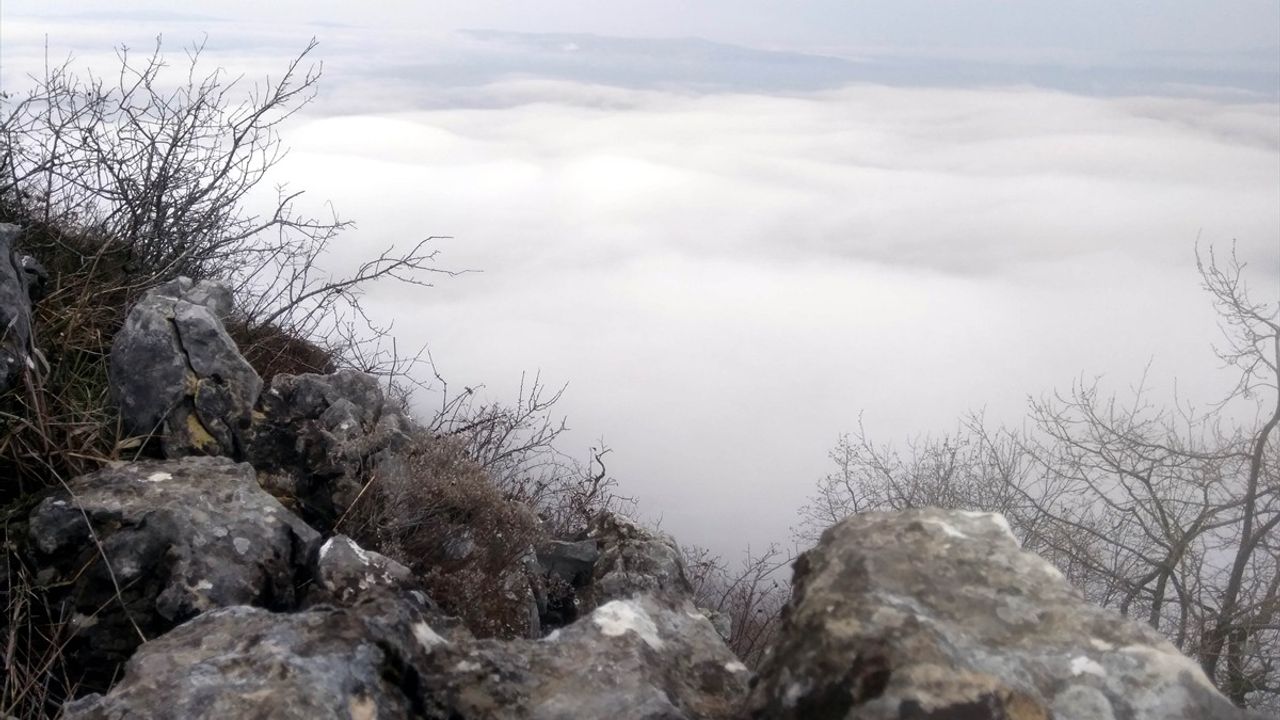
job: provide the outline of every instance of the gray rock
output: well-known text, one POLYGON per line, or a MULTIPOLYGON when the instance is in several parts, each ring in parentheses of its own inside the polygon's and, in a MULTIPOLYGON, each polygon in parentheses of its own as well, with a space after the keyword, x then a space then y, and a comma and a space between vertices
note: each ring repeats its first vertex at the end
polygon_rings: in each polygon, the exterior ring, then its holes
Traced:
POLYGON ((409 441, 410 422, 384 394, 376 378, 353 370, 343 370, 330 374, 276 375, 259 399, 258 414, 248 455, 253 465, 270 476, 272 484, 296 498, 304 518, 325 529, 357 498, 368 470, 386 460, 409 441))
POLYGON ((15 252, 14 245, 23 231, 19 226, 0 222, 0 393, 7 391, 15 384, 31 363, 31 297, 27 279, 29 274, 24 270, 21 259, 15 252))
POLYGON ((615 513, 603 513, 592 522, 587 535, 598 544, 600 555, 595 564, 593 578, 589 594, 588 607, 594 607, 616 599, 626 599, 639 592, 660 592, 683 598, 692 597, 692 591, 678 546, 669 535, 649 531, 625 516, 615 513))
POLYGON ((384 720, 413 717, 478 720, 677 719, 733 718, 746 691, 747 671, 717 637, 709 622, 689 606, 647 596, 608 603, 580 622, 543 640, 477 641, 463 631, 442 629, 421 606, 376 595, 349 608, 318 607, 300 613, 274 614, 257 608, 235 607, 208 612, 140 648, 127 665, 123 680, 104 696, 94 694, 67 706, 65 718, 80 720, 115 718, 379 718, 384 720))
POLYGON ((171 458, 194 454, 244 457, 253 411, 262 384, 258 375, 240 353, 221 322, 231 311, 230 289, 218 283, 180 278, 149 290, 129 312, 124 325, 113 340, 109 366, 111 388, 119 406, 124 430, 135 437, 158 437, 163 455, 171 458))
POLYGON ((1052 565, 1020 548, 999 515, 933 510, 856 515, 829 529, 815 548, 802 555, 795 565, 795 582, 778 640, 763 664, 749 704, 754 718, 846 718, 871 719, 943 718, 1194 720, 1246 717, 1215 690, 1197 666, 1151 628, 1086 603, 1052 565))
POLYGON ((336 535, 325 542, 319 549, 314 571, 314 584, 307 593, 308 604, 329 603, 341 606, 349 606, 362 599, 381 593, 397 596, 418 591, 422 603, 427 604, 426 596, 421 591, 410 570, 403 565, 378 553, 364 550, 345 535, 336 535))
POLYGON ((124 678, 107 696, 90 695, 66 706, 64 716, 68 720, 116 720, 120 718, 150 718, 156 720, 267 718, 283 720, 394 720, 424 716, 426 699, 413 666, 423 663, 427 649, 446 641, 403 605, 384 604, 376 608, 314 610, 291 614, 276 614, 254 607, 231 607, 209 612, 142 646, 126 667, 124 678))
POLYGON ((537 560, 545 574, 554 575, 576 587, 583 587, 591 581, 596 563, 601 556, 597 540, 591 539, 574 542, 553 540, 540 547, 537 553, 537 560))
POLYGON ((443 644, 431 654, 423 678, 445 717, 482 719, 575 720, 579 718, 609 718, 613 720, 706 719, 737 717, 750 673, 723 643, 708 620, 686 602, 644 594, 630 599, 609 601, 584 618, 537 641, 479 641, 443 644))
POLYGON ((139 462, 106 469, 71 480, 66 491, 45 498, 29 515, 28 533, 49 596, 61 602, 76 628, 74 642, 67 650, 72 663, 106 680, 144 638, 154 638, 195 615, 216 608, 243 604, 290 610, 298 605, 296 587, 311 574, 309 563, 320 537, 258 486, 252 467, 223 458, 188 458, 180 460, 139 462))

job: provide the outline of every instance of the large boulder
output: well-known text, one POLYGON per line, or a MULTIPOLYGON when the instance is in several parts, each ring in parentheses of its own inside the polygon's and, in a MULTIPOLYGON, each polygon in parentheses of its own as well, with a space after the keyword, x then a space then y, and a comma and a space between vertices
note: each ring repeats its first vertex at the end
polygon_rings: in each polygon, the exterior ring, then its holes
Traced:
POLYGON ((1199 668, 1152 628, 1087 603, 1051 564, 1021 549, 1000 515, 934 510, 855 515, 825 532, 818 545, 796 561, 793 591, 776 644, 762 666, 749 703, 752 717, 784 720, 794 718, 1050 720, 1224 720, 1246 716, 1216 691, 1199 668))
POLYGON ((353 370, 343 370, 330 374, 275 375, 259 400, 258 416, 248 454, 253 465, 263 473, 264 485, 276 494, 295 499, 304 518, 320 527, 326 527, 348 508, 360 492, 371 468, 390 458, 409 441, 410 423, 394 402, 388 401, 376 377, 353 370))
POLYGON ((162 455, 171 458, 189 455, 223 455, 242 459, 246 450, 255 402, 263 385, 258 375, 241 354, 222 324, 232 311, 231 291, 220 283, 179 278, 149 290, 129 312, 124 325, 113 339, 109 364, 110 386, 120 410, 122 425, 129 435, 144 438, 157 437, 162 455))
POLYGON ((27 280, 33 275, 24 266, 23 259, 16 252, 14 246, 22 231, 19 226, 0 222, 0 394, 13 386, 31 362, 31 299, 32 285, 27 280))
POLYGON ((234 605, 255 605, 273 609, 293 609, 299 604, 298 587, 313 574, 311 564, 320 536, 259 487, 251 467, 223 458, 191 457, 172 461, 142 461, 108 468, 71 480, 66 489, 44 499, 28 516, 28 534, 42 583, 71 620, 75 638, 66 651, 74 664, 105 681, 144 639, 154 638, 204 611, 234 605))

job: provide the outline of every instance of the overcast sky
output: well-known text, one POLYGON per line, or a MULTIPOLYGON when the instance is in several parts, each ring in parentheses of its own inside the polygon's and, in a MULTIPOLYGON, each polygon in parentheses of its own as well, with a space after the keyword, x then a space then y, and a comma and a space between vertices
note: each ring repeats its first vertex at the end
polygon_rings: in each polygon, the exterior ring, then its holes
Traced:
POLYGON ((1070 2, 566 2, 457 4, 313 2, 187 2, 176 16, 170 3, 102 3, 4 1, 0 17, 0 81, 11 90, 40 59, 46 35, 52 54, 102 69, 115 43, 143 44, 160 31, 174 47, 207 33, 212 60, 252 74, 270 72, 315 34, 326 73, 317 103, 285 131, 293 150, 280 175, 359 222, 330 263, 337 268, 388 242, 444 233, 442 264, 484 270, 425 289, 378 287, 371 305, 409 345, 428 341, 441 369, 456 385, 485 384, 497 398, 510 397, 524 370, 569 386, 563 404, 578 448, 601 436, 615 449, 611 471, 679 538, 721 549, 786 539, 798 506, 826 468, 825 452, 862 414, 869 432, 885 441, 950 429, 964 411, 984 407, 994 420, 1020 423, 1026 399, 1099 373, 1122 389, 1152 360, 1155 382, 1207 400, 1227 382, 1210 351, 1216 319, 1197 286, 1193 245, 1238 241, 1261 294, 1280 294, 1280 2, 1070 2))

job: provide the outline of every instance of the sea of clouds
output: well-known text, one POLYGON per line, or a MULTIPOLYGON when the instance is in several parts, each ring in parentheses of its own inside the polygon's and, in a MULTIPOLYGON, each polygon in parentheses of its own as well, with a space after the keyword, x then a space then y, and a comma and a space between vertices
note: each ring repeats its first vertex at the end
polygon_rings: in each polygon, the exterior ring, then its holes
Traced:
MULTIPOLYGON (((511 398, 525 372, 568 387, 561 406, 573 429, 569 449, 584 449, 600 436, 615 449, 610 467, 644 511, 682 539, 729 551, 787 537, 795 512, 827 465, 826 450, 859 420, 881 441, 949 430, 964 411, 983 408, 992 420, 1020 423, 1027 399, 1099 374, 1121 392, 1150 368, 1156 387, 1204 403, 1231 383, 1211 351, 1217 323, 1195 273, 1195 247, 1237 245, 1263 295, 1280 287, 1280 116, 1273 76, 1251 61, 1196 70, 1175 62, 1142 67, 1005 66, 974 79, 958 65, 759 51, 705 42, 479 32, 424 34, 342 28, 254 28, 209 24, 208 59, 250 76, 272 69, 317 33, 326 76, 317 100, 284 131, 292 150, 276 176, 358 221, 326 262, 336 272, 387 244, 440 234, 441 266, 481 270, 423 288, 381 284, 368 295, 374 318, 393 323, 402 348, 427 344, 452 387, 484 385, 493 398, 511 398)), ((160 25, 174 48, 193 37, 194 21, 116 22, 6 22, 3 77, 9 87, 50 48, 76 48, 80 64, 107 68, 111 44, 129 40, 141 47, 160 25)))

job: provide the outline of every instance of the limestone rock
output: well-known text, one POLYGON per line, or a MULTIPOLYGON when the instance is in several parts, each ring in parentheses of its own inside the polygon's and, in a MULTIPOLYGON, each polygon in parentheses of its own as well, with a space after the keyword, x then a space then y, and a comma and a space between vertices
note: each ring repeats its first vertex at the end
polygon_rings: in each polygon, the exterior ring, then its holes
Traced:
POLYGON ((211 611, 142 646, 126 667, 124 678, 107 696, 90 695, 68 705, 63 716, 68 720, 114 720, 118 718, 147 718, 158 720, 269 718, 284 720, 391 720, 423 717, 425 697, 413 666, 421 663, 428 648, 445 641, 406 607, 386 604, 375 610, 320 609, 292 614, 276 614, 259 608, 240 606, 211 611), (384 620, 382 625, 370 624, 372 616, 384 620))
POLYGON ((617 720, 712 720, 735 717, 749 674, 723 644, 707 620, 686 604, 647 596, 607 603, 589 616, 543 640, 475 641, 464 630, 446 631, 432 621, 429 609, 375 593, 374 599, 345 608, 319 607, 299 613, 271 613, 258 608, 234 607, 209 612, 142 646, 127 665, 124 677, 106 696, 91 695, 67 706, 65 717, 76 720, 137 717, 182 719, 260 717, 315 720, 326 718, 428 718, 442 720, 576 720, 584 717, 617 720))
POLYGON ((763 719, 838 718, 877 720, 989 718, 1015 720, 1223 720, 1247 716, 1219 695, 1194 662, 1182 655, 1154 629, 1085 602, 1050 563, 1022 550, 999 515, 933 510, 855 515, 826 531, 817 546, 796 561, 794 588, 777 643, 764 663, 750 700, 752 717, 763 719))
POLYGON ((712 625, 687 601, 641 594, 630 599, 610 601, 574 623, 540 640, 445 643, 430 655, 424 678, 444 717, 482 720, 505 718, 524 720, 575 720, 579 718, 609 718, 613 720, 655 720, 736 718, 750 674, 721 640, 712 625))
POLYGON ((111 388, 119 406, 124 429, 133 436, 158 437, 163 456, 171 458, 189 455, 224 455, 235 458, 244 457, 254 404, 263 384, 224 329, 222 321, 232 310, 231 290, 218 283, 180 278, 149 290, 129 312, 124 325, 113 340, 109 366, 111 388))
POLYGON ((417 592, 422 603, 427 604, 426 595, 419 590, 410 570, 403 565, 378 553, 364 550, 345 535, 337 535, 327 540, 319 549, 313 574, 313 585, 308 593, 308 604, 329 603, 341 606, 349 606, 374 594, 387 593, 394 595, 417 592))
POLYGON ((639 592, 658 592, 671 594, 678 597, 691 597, 692 591, 678 546, 670 536, 649 531, 625 516, 615 513, 603 513, 593 521, 587 536, 598 544, 600 555, 595 564, 589 606, 594 607, 616 599, 626 599, 639 592))
POLYGON ((225 458, 188 458, 171 461, 144 461, 105 469, 70 481, 69 490, 46 498, 31 512, 28 523, 30 542, 51 597, 59 598, 76 628, 74 642, 67 650, 74 664, 109 678, 117 665, 131 654, 143 638, 153 638, 203 611, 234 605, 256 605, 274 609, 293 609, 297 604, 296 586, 310 575, 309 562, 320 537, 258 486, 252 468, 225 458))
POLYGON ((248 455, 253 465, 269 477, 272 489, 293 496, 300 504, 303 517, 324 528, 352 504, 362 486, 364 470, 381 461, 408 442, 409 420, 386 398, 375 377, 352 370, 343 370, 330 374, 276 375, 259 400, 258 417, 248 455))
POLYGON ((0 394, 13 386, 29 366, 31 346, 31 293, 28 281, 29 273, 24 269, 22 260, 15 252, 14 245, 23 230, 14 224, 0 223, 0 394))

